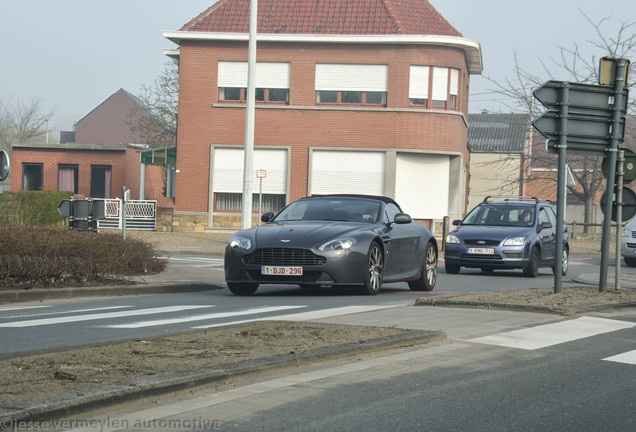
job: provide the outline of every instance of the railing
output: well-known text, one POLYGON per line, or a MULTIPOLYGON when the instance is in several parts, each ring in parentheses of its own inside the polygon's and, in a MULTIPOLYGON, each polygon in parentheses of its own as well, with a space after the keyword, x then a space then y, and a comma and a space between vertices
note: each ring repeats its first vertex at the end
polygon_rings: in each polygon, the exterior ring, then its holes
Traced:
MULTIPOLYGON (((149 230, 156 230, 156 216, 157 202, 154 200, 127 200, 125 210, 125 219, 126 229, 149 230)), ((123 229, 123 224, 121 208, 122 199, 105 199, 105 218, 98 221, 98 228, 111 229, 123 229)))

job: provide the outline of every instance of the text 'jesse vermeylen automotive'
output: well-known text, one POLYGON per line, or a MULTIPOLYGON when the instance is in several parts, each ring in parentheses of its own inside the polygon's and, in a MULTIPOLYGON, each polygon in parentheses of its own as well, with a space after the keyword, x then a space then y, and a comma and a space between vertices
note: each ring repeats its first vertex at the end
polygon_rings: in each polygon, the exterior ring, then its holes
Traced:
POLYGON ((354 287, 364 293, 373 295, 379 293, 383 282, 407 282, 411 290, 429 291, 434 288, 437 277, 438 245, 429 229, 403 212, 393 199, 380 196, 352 195, 326 195, 302 198, 291 203, 276 214, 269 212, 262 215, 263 225, 235 233, 229 238, 225 253, 225 277, 229 290, 236 295, 253 295, 261 284, 284 284, 311 287, 326 285, 337 287, 354 287))

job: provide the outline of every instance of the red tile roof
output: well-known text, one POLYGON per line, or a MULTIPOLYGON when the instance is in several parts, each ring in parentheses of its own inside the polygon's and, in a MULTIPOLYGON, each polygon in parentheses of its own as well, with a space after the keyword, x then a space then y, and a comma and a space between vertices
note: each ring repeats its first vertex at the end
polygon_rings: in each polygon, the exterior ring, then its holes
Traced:
MULTIPOLYGON (((447 22, 427 0, 259 0, 258 5, 258 33, 304 34, 357 35, 426 35, 463 36, 454 27, 447 22)), ((249 33, 249 0, 221 0, 182 27, 180 31, 219 32, 230 32, 249 33)))

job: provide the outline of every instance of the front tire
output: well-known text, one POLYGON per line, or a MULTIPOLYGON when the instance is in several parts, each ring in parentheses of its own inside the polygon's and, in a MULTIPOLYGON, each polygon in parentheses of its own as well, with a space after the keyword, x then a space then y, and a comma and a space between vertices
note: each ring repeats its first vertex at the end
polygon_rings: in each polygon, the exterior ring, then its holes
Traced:
POLYGON ((408 282, 409 288, 413 291, 430 291, 434 289, 437 277, 437 253, 436 249, 431 242, 427 242, 425 249, 425 258, 420 278, 417 280, 408 282))
POLYGON ((523 269, 524 277, 535 278, 539 275, 538 274, 540 259, 540 253, 539 249, 535 247, 532 252, 531 258, 526 268, 523 269))
POLYGON ((259 285, 256 283, 245 283, 227 282, 228 288, 234 295, 243 296, 249 296, 254 294, 258 288, 259 285))
MULTIPOLYGON (((567 248, 563 248, 563 253, 561 271, 562 276, 566 276, 569 266, 568 260, 569 254, 567 248)), ((553 270, 553 274, 556 274, 557 268, 556 270, 556 266, 551 269, 553 270)))
POLYGON ((636 258, 626 257, 624 257, 625 263, 628 267, 636 267, 636 258))
POLYGON ((383 251, 377 242, 372 242, 367 257, 367 265, 364 278, 363 293, 371 295, 375 295, 379 293, 382 285, 384 260, 383 251))

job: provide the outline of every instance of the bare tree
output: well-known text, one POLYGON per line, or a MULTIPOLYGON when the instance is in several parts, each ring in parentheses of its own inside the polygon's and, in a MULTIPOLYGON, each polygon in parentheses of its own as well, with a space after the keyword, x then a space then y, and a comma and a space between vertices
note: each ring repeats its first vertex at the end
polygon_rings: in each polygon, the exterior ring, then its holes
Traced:
MULTIPOLYGON (((495 87, 491 90, 507 98, 510 102, 503 104, 513 112, 528 113, 532 117, 538 116, 545 108, 535 101, 531 91, 551 79, 581 83, 597 84, 599 69, 599 60, 604 57, 628 58, 636 53, 636 22, 632 21, 621 22, 618 26, 615 34, 607 30, 611 17, 602 18, 597 21, 592 20, 579 9, 586 22, 591 25, 594 31, 594 38, 584 42, 589 46, 585 49, 577 42, 571 47, 560 47, 558 57, 549 56, 545 59, 539 59, 541 72, 536 74, 524 68, 521 64, 518 53, 514 53, 512 77, 501 81, 485 76, 495 87), (599 54, 585 54, 591 51, 599 54)), ((577 186, 569 188, 569 192, 585 203, 585 223, 592 222, 593 204, 605 183, 601 168, 602 158, 593 156, 568 155, 568 163, 572 168, 577 186)), ((553 191, 556 187, 556 175, 549 171, 532 171, 532 175, 520 180, 526 182, 539 182, 553 191)), ((533 152, 531 160, 527 161, 527 167, 540 166, 557 166, 555 154, 533 152)), ((623 146, 632 149, 636 149, 636 135, 632 129, 634 123, 627 120, 623 146)), ((633 114, 636 108, 636 102, 633 95, 628 104, 628 112, 633 114)), ((535 135, 540 134, 534 130, 535 135)))
POLYGON ((4 149, 10 154, 12 143, 29 143, 40 142, 44 140, 46 136, 48 119, 53 118, 53 112, 45 112, 42 108, 42 101, 33 99, 26 103, 19 102, 13 103, 6 100, 0 100, 0 148, 4 149))
POLYGON ((131 113, 130 124, 132 131, 138 135, 140 141, 154 147, 161 147, 172 146, 176 144, 176 137, 179 81, 178 70, 178 65, 176 61, 170 60, 160 75, 151 86, 142 86, 142 94, 138 95, 139 107, 131 113))

